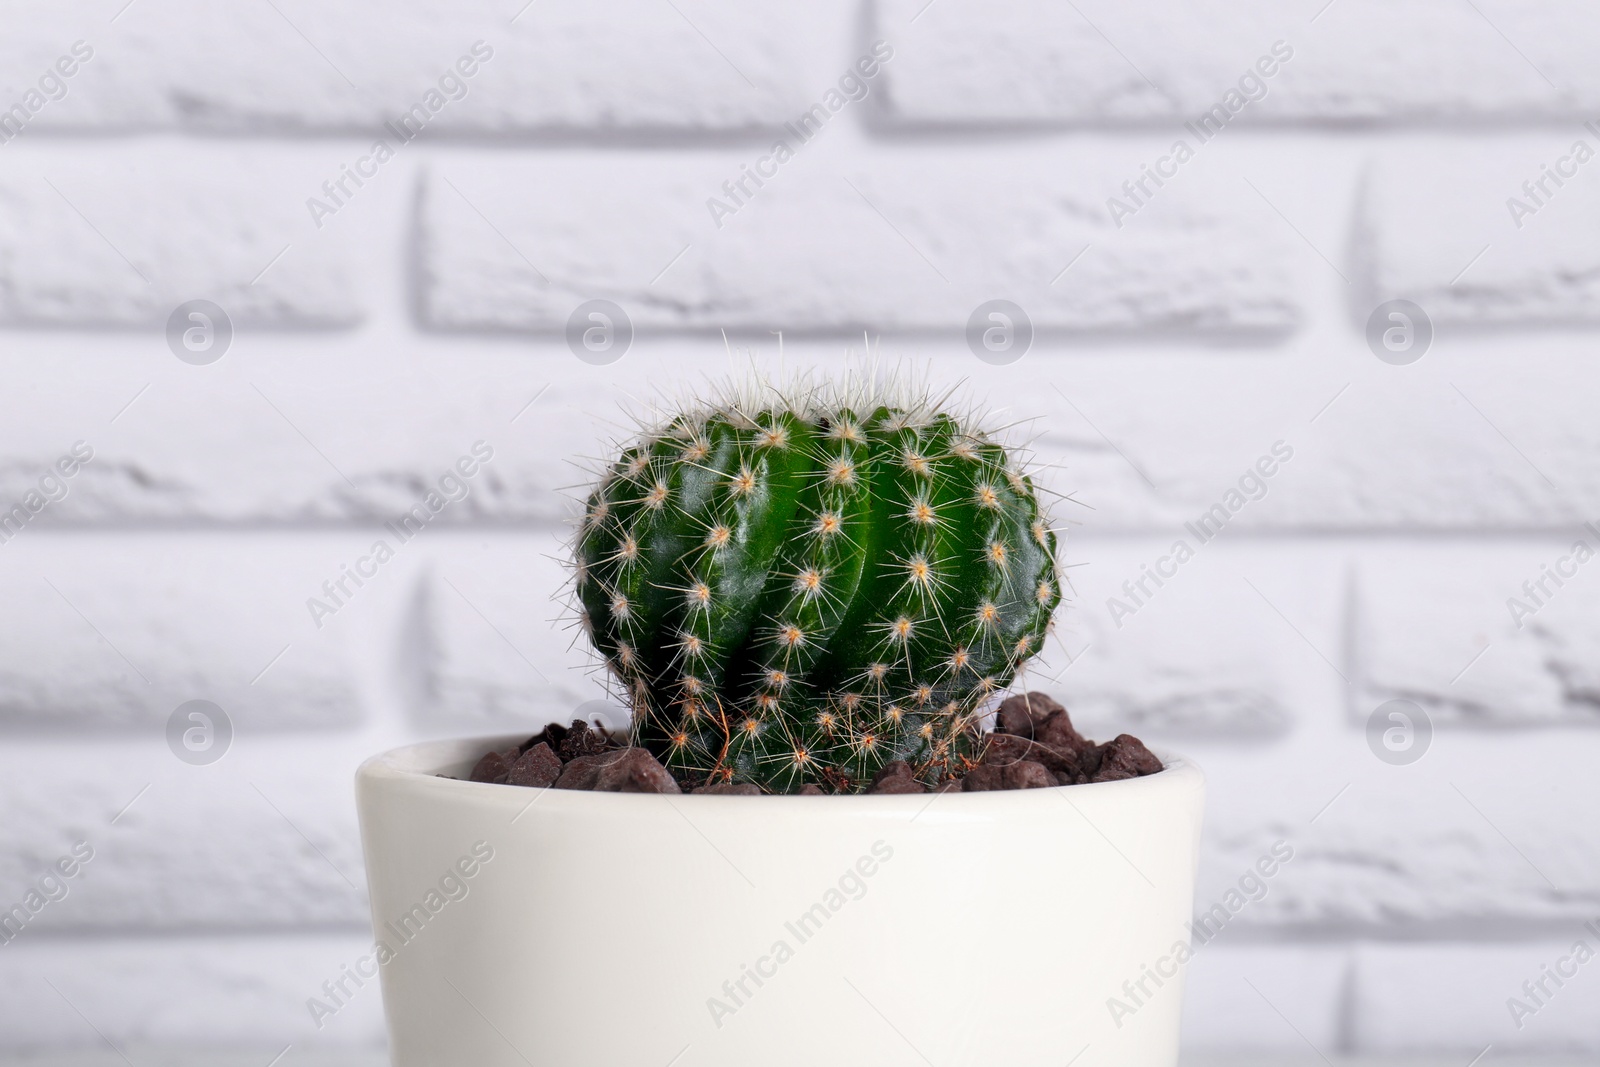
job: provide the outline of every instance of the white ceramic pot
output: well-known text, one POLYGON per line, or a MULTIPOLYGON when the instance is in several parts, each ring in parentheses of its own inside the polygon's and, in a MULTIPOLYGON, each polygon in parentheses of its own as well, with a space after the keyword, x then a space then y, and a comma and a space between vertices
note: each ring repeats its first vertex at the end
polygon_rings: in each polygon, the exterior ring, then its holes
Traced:
POLYGON ((373 758, 357 772, 357 795, 395 1067, 929 1067, 1094 1067, 1171 1067, 1176 1063, 1183 972, 1204 793, 1202 772, 1182 758, 1165 756, 1166 770, 1143 779, 1027 791, 842 797, 667 796, 526 789, 435 777, 466 774, 477 756, 521 738, 421 743, 373 758))

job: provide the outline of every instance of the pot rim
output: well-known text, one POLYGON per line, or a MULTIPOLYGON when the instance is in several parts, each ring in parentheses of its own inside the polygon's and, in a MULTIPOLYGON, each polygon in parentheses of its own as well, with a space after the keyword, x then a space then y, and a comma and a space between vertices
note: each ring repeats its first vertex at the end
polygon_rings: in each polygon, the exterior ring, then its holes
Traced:
POLYGON ((544 796, 540 808, 554 800, 559 808, 581 808, 596 804, 654 803, 659 797, 694 797, 693 804, 802 804, 828 807, 836 815, 840 805, 869 805, 879 812, 899 808, 918 811, 937 796, 942 810, 956 804, 962 807, 1028 803, 1036 794, 1038 803, 1057 793, 1064 798, 1092 796, 1101 803, 1112 800, 1111 790, 1121 789, 1132 800, 1131 790, 1184 792, 1205 782, 1202 770, 1190 759, 1166 749, 1150 749, 1164 763, 1162 772, 1133 779, 1031 789, 922 794, 773 795, 749 796, 631 793, 541 789, 442 777, 443 772, 465 773, 481 754, 528 739, 528 732, 415 742, 383 751, 365 760, 356 771, 357 781, 373 783, 384 781, 437 794, 441 800, 467 801, 514 810, 528 806, 530 795, 544 796))

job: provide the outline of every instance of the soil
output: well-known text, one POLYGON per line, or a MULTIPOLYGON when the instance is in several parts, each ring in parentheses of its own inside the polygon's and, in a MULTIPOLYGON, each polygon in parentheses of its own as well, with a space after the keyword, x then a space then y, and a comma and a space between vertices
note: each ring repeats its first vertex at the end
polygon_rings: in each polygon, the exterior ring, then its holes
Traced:
MULTIPOLYGON (((1007 698, 998 708, 994 732, 988 735, 979 760, 964 774, 946 779, 930 790, 905 761, 893 761, 881 769, 865 791, 869 794, 901 794, 955 791, 975 792, 1073 785, 1129 779, 1160 772, 1163 766, 1138 738, 1125 733, 1099 745, 1077 733, 1065 708, 1045 693, 1031 692, 1007 698)), ((761 795, 755 784, 722 782, 713 784, 677 779, 644 748, 623 746, 608 732, 575 719, 570 726, 552 724, 520 744, 482 755, 468 776, 471 781, 530 787, 663 794, 761 795)), ((799 795, 823 795, 829 791, 808 783, 799 795)))

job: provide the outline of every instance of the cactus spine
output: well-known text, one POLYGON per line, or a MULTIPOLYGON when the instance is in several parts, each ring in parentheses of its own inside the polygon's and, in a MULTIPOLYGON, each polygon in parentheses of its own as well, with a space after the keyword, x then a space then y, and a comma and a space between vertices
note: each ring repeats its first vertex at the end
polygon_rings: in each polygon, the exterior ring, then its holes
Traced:
POLYGON ((929 783, 962 769, 975 754, 977 709, 1038 651, 1060 596, 1055 541, 1031 479, 1002 445, 948 413, 873 399, 768 405, 731 402, 681 416, 628 447, 589 495, 575 547, 576 583, 585 628, 633 705, 635 738, 682 776, 758 783, 772 792, 794 792, 808 782, 841 791, 859 790, 888 760, 907 759, 929 783))

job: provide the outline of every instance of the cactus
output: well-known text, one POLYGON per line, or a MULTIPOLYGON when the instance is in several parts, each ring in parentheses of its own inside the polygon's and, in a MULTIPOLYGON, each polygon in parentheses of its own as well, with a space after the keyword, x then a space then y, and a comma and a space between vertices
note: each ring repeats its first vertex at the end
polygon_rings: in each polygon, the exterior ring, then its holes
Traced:
POLYGON ((896 403, 878 394, 825 400, 814 394, 792 404, 731 400, 678 416, 629 445, 591 491, 575 544, 575 580, 583 625, 634 709, 634 739, 689 781, 753 781, 770 792, 793 793, 810 782, 838 792, 859 791, 890 760, 906 760, 930 786, 971 766, 981 744, 978 722, 987 698, 1008 686, 1020 665, 1039 651, 1060 595, 1055 540, 1034 485, 1014 454, 965 420, 924 403, 896 403))

